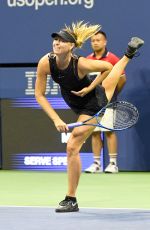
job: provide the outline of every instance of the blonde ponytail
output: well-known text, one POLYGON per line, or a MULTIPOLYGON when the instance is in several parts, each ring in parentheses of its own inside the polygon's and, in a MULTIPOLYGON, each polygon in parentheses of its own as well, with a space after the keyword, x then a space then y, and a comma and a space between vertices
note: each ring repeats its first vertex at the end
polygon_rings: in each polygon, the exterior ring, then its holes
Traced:
POLYGON ((84 21, 80 21, 75 24, 76 23, 72 23, 72 26, 67 26, 66 24, 64 30, 66 31, 75 39, 76 43, 75 42, 76 47, 81 48, 84 42, 96 33, 101 29, 101 25, 91 25, 87 23, 82 22, 84 21))

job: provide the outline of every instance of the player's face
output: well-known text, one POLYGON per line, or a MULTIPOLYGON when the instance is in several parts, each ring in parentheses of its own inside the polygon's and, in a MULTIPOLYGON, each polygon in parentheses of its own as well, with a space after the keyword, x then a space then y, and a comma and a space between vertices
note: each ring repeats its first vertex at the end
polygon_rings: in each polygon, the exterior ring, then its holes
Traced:
POLYGON ((98 33, 97 35, 92 36, 91 40, 91 44, 93 51, 100 51, 104 49, 105 49, 107 42, 107 41, 103 34, 98 33))
POLYGON ((64 41, 62 38, 58 37, 56 37, 53 41, 53 52, 58 55, 60 54, 64 54, 70 52, 71 52, 72 48, 73 48, 73 44, 69 42, 64 41))

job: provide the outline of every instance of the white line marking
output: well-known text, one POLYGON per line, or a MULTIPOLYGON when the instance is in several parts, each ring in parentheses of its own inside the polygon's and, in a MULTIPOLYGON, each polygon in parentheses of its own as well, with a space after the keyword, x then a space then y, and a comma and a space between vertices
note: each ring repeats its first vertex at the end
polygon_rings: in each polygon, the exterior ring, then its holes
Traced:
MULTIPOLYGON (((105 210, 139 210, 146 211, 150 211, 150 209, 148 208, 106 208, 100 207, 102 208, 96 207, 78 207, 81 209, 90 209, 105 210)), ((55 206, 23 206, 7 205, 0 205, 0 208, 41 208, 50 209, 54 209, 57 207, 55 206)))

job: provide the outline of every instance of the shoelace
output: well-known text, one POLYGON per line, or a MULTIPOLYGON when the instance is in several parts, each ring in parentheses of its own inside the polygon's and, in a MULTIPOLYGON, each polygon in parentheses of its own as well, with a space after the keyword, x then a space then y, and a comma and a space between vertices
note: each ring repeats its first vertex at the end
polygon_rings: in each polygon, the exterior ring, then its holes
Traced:
POLYGON ((64 200, 60 202, 60 205, 64 205, 63 206, 67 204, 68 202, 68 200, 64 200))
POLYGON ((72 201, 68 198, 65 199, 59 203, 60 205, 64 206, 70 201, 72 201))

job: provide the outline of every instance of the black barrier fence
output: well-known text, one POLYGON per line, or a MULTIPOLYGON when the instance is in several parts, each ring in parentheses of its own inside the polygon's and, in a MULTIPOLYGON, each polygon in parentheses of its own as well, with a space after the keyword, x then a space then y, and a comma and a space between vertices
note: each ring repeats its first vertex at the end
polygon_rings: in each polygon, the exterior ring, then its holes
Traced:
MULTIPOLYGON (((59 133, 56 129, 53 124, 45 113, 39 107, 34 98, 14 98, 10 99, 3 99, 1 103, 2 103, 2 125, 3 123, 2 132, 3 138, 2 143, 3 169, 33 170, 62 171, 66 171, 67 160, 66 153, 66 144, 68 139, 70 135, 70 132, 66 133, 59 133)), ((61 100, 60 98, 54 100, 54 101, 50 98, 48 98, 55 109, 62 119, 69 123, 76 120, 76 115, 68 108, 62 106, 66 106, 61 100), (58 104, 60 108, 56 108, 56 104, 58 104)), ((90 140, 88 140, 83 146, 81 150, 82 166, 83 170, 91 164, 93 159, 92 160, 91 145, 90 140)))

